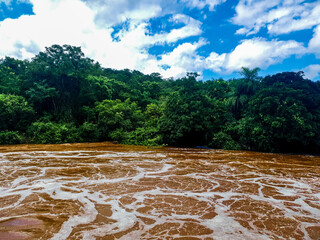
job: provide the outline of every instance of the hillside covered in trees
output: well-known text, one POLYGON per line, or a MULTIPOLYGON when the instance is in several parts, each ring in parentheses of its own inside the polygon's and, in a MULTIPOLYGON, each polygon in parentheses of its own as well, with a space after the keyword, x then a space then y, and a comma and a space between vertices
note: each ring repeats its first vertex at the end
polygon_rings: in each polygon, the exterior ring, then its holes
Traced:
POLYGON ((137 71, 107 69, 85 56, 79 47, 53 45, 37 55, 30 61, 23 61, 7 57, 0 61, 0 144, 88 142, 97 141, 116 141, 120 143, 153 146, 163 145, 178 146, 206 146, 214 148, 252 150, 274 152, 295 152, 320 153, 320 83, 305 79, 302 72, 284 72, 262 78, 258 77, 258 69, 242 68, 241 78, 228 80, 216 79, 205 81, 196 81, 197 74, 191 73, 180 79, 164 79, 158 74, 145 75, 137 71))

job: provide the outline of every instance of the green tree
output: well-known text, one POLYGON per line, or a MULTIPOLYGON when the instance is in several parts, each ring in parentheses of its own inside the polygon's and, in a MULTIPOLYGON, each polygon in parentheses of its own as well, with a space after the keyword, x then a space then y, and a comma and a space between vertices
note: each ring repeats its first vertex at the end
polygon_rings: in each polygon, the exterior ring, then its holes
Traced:
POLYGON ((39 121, 32 123, 32 125, 28 128, 27 133, 29 140, 33 143, 49 144, 50 143, 68 143, 77 142, 82 140, 79 136, 78 130, 71 124, 65 124, 57 123, 49 121, 39 121))
POLYGON ((20 94, 21 90, 21 86, 22 82, 20 78, 14 72, 10 67, 4 66, 1 63, 0 65, 0 93, 9 94, 20 94))
POLYGON ((262 78, 258 77, 259 68, 250 69, 248 68, 242 67, 242 69, 240 73, 243 77, 243 78, 235 80, 230 81, 230 87, 232 91, 230 91, 230 95, 228 99, 229 103, 231 107, 231 110, 235 118, 238 120, 242 117, 245 112, 247 108, 248 103, 250 99, 255 93, 259 87, 259 82, 257 81, 261 79, 262 78))
POLYGON ((259 75, 258 77, 258 73, 260 70, 260 68, 256 68, 252 69, 246 67, 242 67, 239 73, 241 74, 239 75, 242 75, 245 80, 250 81, 256 81, 260 79, 259 75))
POLYGON ((95 110, 98 116, 98 120, 97 121, 101 136, 102 139, 109 139, 118 141, 122 141, 124 137, 124 133, 132 131, 137 128, 142 126, 143 115, 140 109, 136 103, 131 103, 129 99, 123 102, 119 100, 105 100, 96 104, 95 110))
POLYGON ((179 80, 172 85, 178 90, 169 95, 165 104, 163 115, 160 120, 159 125, 163 140, 164 143, 171 145, 177 145, 192 146, 208 144, 215 132, 219 132, 223 125, 226 112, 226 105, 223 99, 209 97, 210 94, 208 89, 205 89, 202 82, 197 82, 194 75, 190 75, 185 78, 179 80))
POLYGON ((0 131, 0 144, 4 144, 8 145, 15 144, 20 144, 24 141, 23 140, 19 132, 15 131, 0 131))
POLYGON ((40 53, 33 58, 26 72, 26 77, 29 82, 29 89, 28 93, 35 92, 46 93, 44 95, 43 102, 34 102, 43 106, 46 105, 48 108, 43 110, 49 111, 56 114, 56 118, 59 118, 72 120, 73 118, 72 114, 77 111, 79 104, 79 96, 81 89, 81 83, 90 73, 98 71, 100 67, 98 64, 94 64, 93 60, 85 57, 80 47, 75 47, 67 45, 60 46, 58 45, 53 45, 52 47, 47 47, 45 51, 40 53), (50 106, 47 98, 49 91, 52 104, 50 106))
POLYGON ((296 90, 285 86, 281 88, 277 86, 262 89, 253 97, 249 103, 249 111, 246 118, 243 119, 240 130, 241 140, 243 144, 252 149, 263 151, 301 151, 309 145, 316 133, 315 129, 319 128, 314 124, 314 117, 303 103, 303 92, 300 90, 296 90), (248 134, 242 134, 244 129, 248 134))
POLYGON ((25 99, 21 96, 12 95, 8 94, 0 94, 0 130, 19 131, 24 131, 28 125, 33 121, 34 112, 32 108, 25 99))

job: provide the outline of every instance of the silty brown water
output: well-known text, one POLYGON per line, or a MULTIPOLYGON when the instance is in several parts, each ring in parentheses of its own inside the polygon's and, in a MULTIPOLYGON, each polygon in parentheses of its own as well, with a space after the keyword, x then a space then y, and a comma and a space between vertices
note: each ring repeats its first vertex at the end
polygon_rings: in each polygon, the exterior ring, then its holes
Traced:
POLYGON ((51 239, 55 240, 70 239, 204 239, 320 239, 320 157, 283 155, 232 151, 172 148, 150 149, 141 147, 116 145, 109 143, 93 143, 89 144, 39 145, 4 146, 0 147, 0 239, 51 239))

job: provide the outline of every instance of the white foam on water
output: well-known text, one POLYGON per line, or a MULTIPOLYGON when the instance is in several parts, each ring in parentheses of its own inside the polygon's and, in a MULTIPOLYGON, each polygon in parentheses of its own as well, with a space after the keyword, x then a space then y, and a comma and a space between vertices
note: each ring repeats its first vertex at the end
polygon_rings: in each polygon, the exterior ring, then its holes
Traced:
POLYGON ((216 211, 218 214, 214 219, 204 222, 203 224, 214 231, 214 237, 220 240, 228 240, 232 239, 237 240, 244 240, 242 239, 251 240, 257 240, 255 239, 263 240, 267 240, 271 239, 267 236, 265 236, 258 232, 252 231, 250 231, 246 228, 245 228, 236 221, 233 218, 226 215, 224 210, 217 208, 216 211))
MULTIPOLYGON (((310 182, 289 176, 280 175, 273 169, 268 169, 268 174, 259 168, 259 161, 246 161, 205 159, 211 154, 226 154, 222 151, 194 151, 173 149, 175 152, 163 154, 150 151, 131 152, 99 151, 75 151, 55 152, 45 151, 8 153, 0 154, 0 165, 6 168, 1 168, 1 174, 9 174, 17 177, 6 186, 0 187, 0 197, 20 195, 20 199, 10 206, 0 207, 0 211, 21 207, 22 202, 26 197, 36 193, 46 193, 53 199, 71 201, 81 207, 79 213, 72 215, 64 222, 59 230, 51 239, 56 240, 68 239, 73 230, 79 225, 88 224, 89 229, 79 230, 82 238, 89 240, 129 230, 138 224, 140 228, 125 235, 120 239, 135 239, 151 237, 149 231, 155 227, 167 223, 178 223, 181 227, 185 222, 194 221, 214 232, 209 235, 204 235, 200 238, 209 237, 216 239, 265 239, 276 238, 281 239, 282 237, 263 229, 256 229, 254 225, 249 223, 253 230, 245 228, 234 217, 228 206, 223 203, 229 200, 250 200, 267 204, 278 210, 287 217, 293 219, 297 216, 320 219, 320 210, 307 202, 311 201, 315 205, 320 205, 320 194, 310 182), (175 209, 184 204, 178 200, 184 198, 192 199, 196 202, 204 202, 213 207, 217 215, 211 219, 201 219, 202 212, 185 209, 182 213, 175 209), (94 168, 97 175, 79 176, 66 175, 53 175, 55 171, 64 170, 76 166, 94 168), (203 160, 182 159, 185 163, 197 161, 202 164, 192 166, 195 172, 179 175, 175 171, 187 169, 187 165, 179 165, 179 159, 188 154, 202 154, 203 160), (114 221, 109 224, 99 224, 95 222, 98 212, 96 204, 111 206, 112 215, 107 217, 114 221), (154 207, 151 202, 160 197, 169 197, 177 199, 178 203, 162 202, 170 211, 165 214, 161 208, 154 207), (98 187, 110 184, 119 185, 128 189, 128 193, 109 193, 98 187), (112 178, 98 170, 109 166, 113 169, 121 169, 122 175, 117 176, 113 174, 112 178), (256 184, 257 192, 242 192, 241 187, 247 184, 256 184), (284 197, 279 199, 267 195, 263 188, 268 187, 274 189, 278 195, 284 197), (292 203, 298 205, 288 208, 286 197, 297 197, 292 203), (214 172, 196 170, 202 166, 213 166, 214 172), (144 187, 143 183, 144 179, 153 180, 154 185, 144 187), (120 203, 121 197, 131 197, 133 202, 125 203, 120 203), (146 224, 138 218, 143 217, 151 219, 154 223, 146 224), (234 188, 230 190, 223 190, 224 184, 233 184, 234 188), (136 210, 143 207, 152 207, 145 213, 136 210)), ((303 221, 299 227, 308 240, 306 228, 314 225, 303 221)), ((182 237, 179 235, 169 236, 164 230, 162 237, 182 237)), ((227 153, 236 157, 243 153, 227 153)), ((7 218, 0 218, 1 222, 7 218)))
MULTIPOLYGON (((67 239, 67 238, 71 233, 74 227, 79 225, 82 224, 86 224, 91 222, 94 221, 98 213, 96 209, 95 208, 95 204, 80 194, 79 195, 81 196, 76 197, 76 201, 77 200, 82 203, 83 207, 82 208, 82 213, 79 213, 81 214, 75 216, 71 216, 66 222, 64 222, 59 232, 54 235, 55 236, 50 239, 53 240, 58 240, 67 239)), ((59 192, 57 195, 59 196, 59 192)))

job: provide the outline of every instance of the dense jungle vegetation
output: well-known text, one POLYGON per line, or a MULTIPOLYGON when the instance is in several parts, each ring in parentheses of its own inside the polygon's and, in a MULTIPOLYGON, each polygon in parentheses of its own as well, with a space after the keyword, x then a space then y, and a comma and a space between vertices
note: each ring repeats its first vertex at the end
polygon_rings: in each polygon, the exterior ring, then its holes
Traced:
POLYGON ((191 73, 180 79, 164 79, 158 74, 145 75, 138 71, 106 69, 85 56, 79 47, 52 45, 29 61, 23 61, 8 57, 0 60, 0 144, 88 142, 97 141, 114 141, 126 144, 156 146, 160 145, 179 146, 206 146, 214 148, 276 152, 295 152, 320 153, 320 84, 304 78, 303 72, 284 72, 262 78, 258 76, 259 69, 242 68, 238 79, 225 80, 221 79, 214 79, 206 81, 196 81, 197 74, 191 73))

